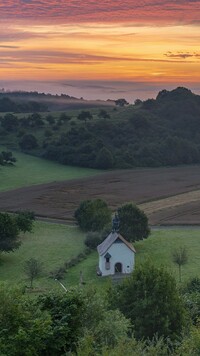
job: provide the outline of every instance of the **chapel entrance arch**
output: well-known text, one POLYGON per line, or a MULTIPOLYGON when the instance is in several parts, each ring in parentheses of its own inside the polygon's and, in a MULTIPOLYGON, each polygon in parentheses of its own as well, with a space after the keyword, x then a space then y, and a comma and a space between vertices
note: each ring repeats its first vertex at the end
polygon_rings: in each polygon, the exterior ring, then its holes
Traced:
POLYGON ((122 263, 119 262, 115 264, 115 273, 122 273, 122 263))

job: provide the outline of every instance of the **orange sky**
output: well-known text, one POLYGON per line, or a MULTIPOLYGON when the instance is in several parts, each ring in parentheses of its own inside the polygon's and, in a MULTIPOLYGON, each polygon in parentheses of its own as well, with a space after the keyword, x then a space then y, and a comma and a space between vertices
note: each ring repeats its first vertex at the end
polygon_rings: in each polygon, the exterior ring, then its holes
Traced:
POLYGON ((80 1, 74 0, 47 1, 43 0, 10 0, 0 1, 0 80, 9 80, 114 80, 145 82, 153 83, 166 82, 178 84, 183 82, 187 83, 200 81, 200 1, 178 0, 143 0, 116 0, 111 1, 103 0, 98 4, 93 0, 80 1))

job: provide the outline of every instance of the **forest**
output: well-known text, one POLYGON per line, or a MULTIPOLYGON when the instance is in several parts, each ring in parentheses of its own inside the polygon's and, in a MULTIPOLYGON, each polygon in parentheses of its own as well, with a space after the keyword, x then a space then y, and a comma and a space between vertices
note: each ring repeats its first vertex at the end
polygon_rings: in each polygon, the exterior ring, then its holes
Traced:
POLYGON ((200 162, 200 135, 199 131, 200 113, 200 96, 196 95, 186 88, 179 87, 171 91, 161 90, 155 99, 149 99, 145 101, 138 100, 132 105, 118 105, 117 99, 115 105, 105 109, 74 110, 72 115, 67 112, 56 113, 56 117, 52 112, 45 114, 36 112, 31 115, 18 117, 14 114, 8 113, 1 117, 0 137, 3 144, 10 144, 10 137, 12 138, 13 148, 20 149, 24 152, 49 159, 67 165, 102 169, 169 166, 188 164, 195 164, 200 162))

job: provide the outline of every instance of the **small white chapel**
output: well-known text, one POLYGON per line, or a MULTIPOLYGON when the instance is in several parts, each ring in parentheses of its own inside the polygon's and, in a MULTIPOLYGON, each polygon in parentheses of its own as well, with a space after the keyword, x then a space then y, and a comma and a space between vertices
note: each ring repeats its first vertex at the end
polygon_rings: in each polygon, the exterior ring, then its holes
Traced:
POLYGON ((97 250, 99 255, 98 275, 107 276, 117 274, 129 274, 133 271, 135 263, 135 254, 136 252, 132 244, 128 242, 125 238, 119 234, 118 229, 119 231, 119 219, 116 214, 113 220, 113 226, 112 231, 107 237, 101 244, 97 246, 97 250))

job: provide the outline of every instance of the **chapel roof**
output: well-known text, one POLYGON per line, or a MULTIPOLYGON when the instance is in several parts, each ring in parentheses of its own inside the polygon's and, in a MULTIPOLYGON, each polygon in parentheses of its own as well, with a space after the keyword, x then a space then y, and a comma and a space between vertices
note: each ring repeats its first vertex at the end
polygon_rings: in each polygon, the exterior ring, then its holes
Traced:
POLYGON ((131 243, 130 243, 117 232, 115 231, 113 232, 111 232, 108 236, 101 244, 97 246, 97 250, 99 254, 99 255, 103 255, 116 240, 119 239, 131 250, 135 253, 136 253, 135 249, 134 248, 131 243))

